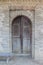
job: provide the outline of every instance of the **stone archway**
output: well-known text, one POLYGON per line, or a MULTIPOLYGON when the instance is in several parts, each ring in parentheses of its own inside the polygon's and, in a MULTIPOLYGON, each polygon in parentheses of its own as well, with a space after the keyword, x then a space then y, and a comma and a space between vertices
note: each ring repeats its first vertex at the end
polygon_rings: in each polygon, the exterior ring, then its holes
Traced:
MULTIPOLYGON (((34 30, 36 30, 34 29, 35 27, 34 27, 34 11, 26 10, 25 12, 24 10, 20 10, 21 11, 17 10, 15 11, 15 10, 12 10, 10 11, 10 23, 9 24, 10 24, 10 43, 11 43, 10 48, 11 48, 11 50, 12 50, 12 43, 13 41, 12 41, 12 22, 17 16, 21 16, 21 15, 26 16, 29 19, 31 20, 31 23, 32 23, 32 39, 31 39, 32 40, 32 45, 31 46, 33 46, 31 47, 31 55, 33 59, 35 55, 34 54, 35 53, 35 46, 34 46, 35 44, 34 44, 34 33, 36 32, 34 30)), ((12 52, 12 51, 11 52, 12 52)))
POLYGON ((32 47, 32 25, 31 21, 28 17, 21 15, 22 16, 17 16, 17 17, 13 19, 12 24, 12 49, 13 53, 18 54, 22 54, 27 55, 25 54, 31 55, 32 47))

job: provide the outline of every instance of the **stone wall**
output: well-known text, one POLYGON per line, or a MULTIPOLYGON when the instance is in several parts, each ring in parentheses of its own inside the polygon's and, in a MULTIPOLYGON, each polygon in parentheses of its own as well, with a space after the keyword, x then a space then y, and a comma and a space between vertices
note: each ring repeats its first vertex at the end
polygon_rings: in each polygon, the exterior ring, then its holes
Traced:
POLYGON ((38 7, 40 6, 36 7, 35 10, 35 59, 39 60, 43 60, 43 6, 38 7))
POLYGON ((0 5, 7 6, 5 5, 10 6, 15 6, 15 8, 19 8, 26 9, 34 9, 39 3, 39 5, 43 5, 43 0, 0 0, 0 5))
POLYGON ((0 52, 10 52, 9 45, 9 10, 6 10, 2 8, 0 8, 0 52))
POLYGON ((10 16, 11 15, 9 11, 11 7, 11 9, 14 9, 15 10, 16 14, 13 14, 12 16, 14 15, 14 17, 20 14, 21 15, 21 13, 26 15, 27 16, 29 17, 29 10, 33 10, 35 12, 33 13, 33 17, 32 18, 30 17, 30 19, 32 19, 32 26, 33 28, 32 31, 34 31, 32 32, 32 57, 34 57, 36 60, 43 60, 43 6, 37 6, 37 7, 35 7, 34 9, 33 8, 31 9, 31 7, 25 7, 25 6, 14 6, 14 7, 6 5, 6 6, 5 5, 3 6, 3 5, 0 5, 0 54, 1 52, 12 52, 12 40, 11 40, 11 22, 13 21, 11 20, 10 16), (24 12, 23 11, 20 13, 20 11, 17 13, 17 11, 16 10, 24 10, 24 12), (28 10, 28 11, 25 11, 28 10), (28 12, 26 13, 26 12, 28 12), (27 14, 28 13, 28 14, 27 14), (34 22, 33 22, 34 21, 34 22))

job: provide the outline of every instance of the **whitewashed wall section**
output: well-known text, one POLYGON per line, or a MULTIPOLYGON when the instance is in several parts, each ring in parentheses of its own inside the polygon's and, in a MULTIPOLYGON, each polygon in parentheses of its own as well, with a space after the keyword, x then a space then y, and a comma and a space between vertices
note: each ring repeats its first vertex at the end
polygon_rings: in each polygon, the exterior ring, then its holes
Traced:
POLYGON ((0 9, 0 52, 6 52, 4 53, 9 52, 10 52, 9 43, 9 10, 0 9))

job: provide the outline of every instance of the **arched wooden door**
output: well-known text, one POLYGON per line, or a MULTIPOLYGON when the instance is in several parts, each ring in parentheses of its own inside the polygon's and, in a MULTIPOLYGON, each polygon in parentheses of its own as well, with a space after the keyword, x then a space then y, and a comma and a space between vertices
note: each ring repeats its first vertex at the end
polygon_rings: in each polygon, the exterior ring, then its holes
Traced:
POLYGON ((32 28, 31 21, 25 16, 18 16, 13 20, 12 25, 12 51, 16 54, 30 54, 31 52, 31 40, 32 36, 31 38, 32 34, 32 28))

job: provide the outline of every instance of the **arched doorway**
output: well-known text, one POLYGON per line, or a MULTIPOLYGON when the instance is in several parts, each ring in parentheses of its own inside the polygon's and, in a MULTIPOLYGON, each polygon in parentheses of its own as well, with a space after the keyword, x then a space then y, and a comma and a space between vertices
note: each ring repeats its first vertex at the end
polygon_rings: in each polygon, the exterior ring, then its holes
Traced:
POLYGON ((32 26, 30 18, 29 20, 28 17, 21 15, 22 16, 17 16, 12 22, 12 49, 13 53, 18 54, 26 54, 31 55, 32 47, 32 26))

